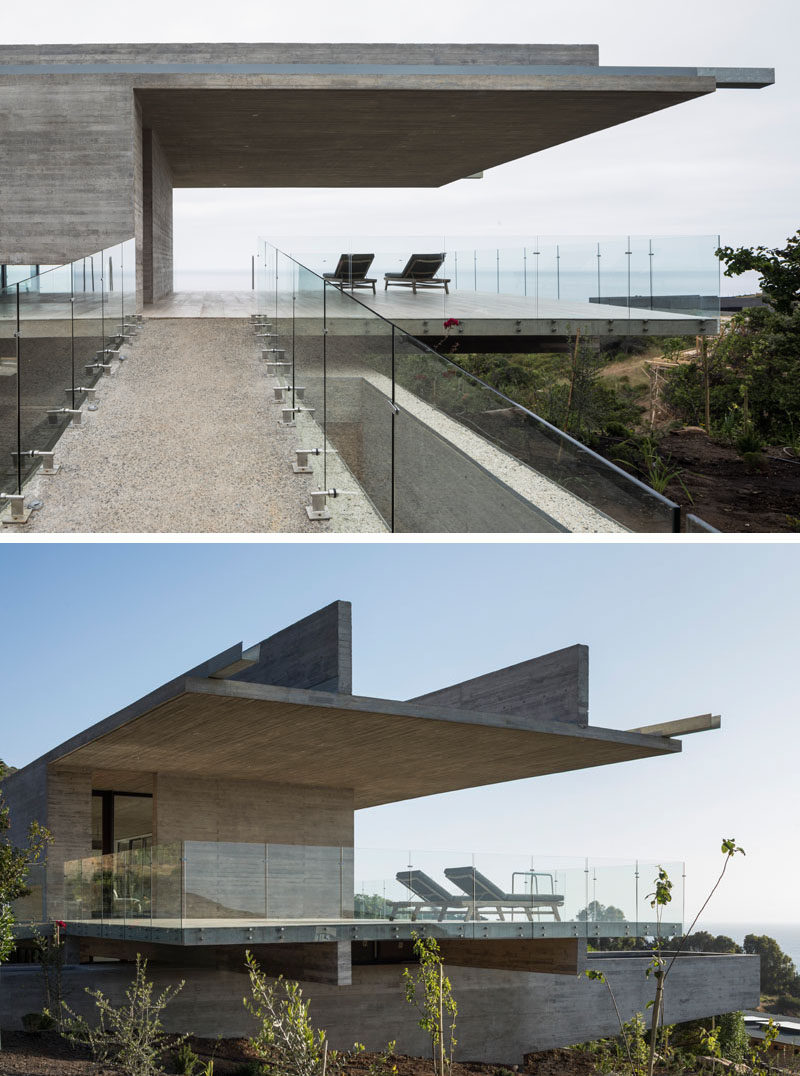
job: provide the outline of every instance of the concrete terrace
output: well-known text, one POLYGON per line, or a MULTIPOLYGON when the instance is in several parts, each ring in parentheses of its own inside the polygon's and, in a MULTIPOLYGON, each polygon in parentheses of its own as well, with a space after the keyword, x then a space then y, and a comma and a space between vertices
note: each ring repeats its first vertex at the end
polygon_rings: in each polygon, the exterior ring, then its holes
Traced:
MULTIPOLYGON (((579 328, 583 336, 649 336, 700 335, 717 331, 717 320, 660 310, 647 311, 604 304, 455 290, 446 295, 443 290, 420 291, 415 295, 406 289, 378 290, 374 296, 367 290, 358 290, 354 296, 327 288, 326 311, 333 333, 364 335, 384 330, 372 312, 400 326, 413 336, 437 338, 443 335, 441 321, 454 317, 461 323, 454 331, 456 335, 503 337, 561 337, 571 335, 579 328)), ((254 291, 210 292, 175 292, 142 308, 146 318, 244 317, 255 311, 257 299, 254 291)), ((290 292, 280 292, 267 300, 267 314, 280 318, 317 319, 322 318, 322 280, 317 291, 299 290, 294 300, 290 292)))

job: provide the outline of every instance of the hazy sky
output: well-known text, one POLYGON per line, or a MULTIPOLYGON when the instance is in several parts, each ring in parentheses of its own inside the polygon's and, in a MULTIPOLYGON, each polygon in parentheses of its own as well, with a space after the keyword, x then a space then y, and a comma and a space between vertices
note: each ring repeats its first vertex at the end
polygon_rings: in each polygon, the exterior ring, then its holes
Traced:
POLYGON ((800 13, 798 0, 650 0, 612 0, 604 5, 592 0, 438 0, 434 4, 345 6, 324 0, 295 0, 294 4, 244 0, 199 4, 194 0, 141 0, 129 5, 41 0, 36 5, 4 4, 2 35, 7 42, 198 41, 588 42, 600 44, 601 63, 609 65, 774 66, 778 85, 762 91, 724 91, 498 168, 479 181, 461 181, 437 190, 256 190, 176 192, 176 264, 181 268, 248 267, 256 235, 402 235, 721 234, 724 242, 778 244, 800 225, 797 214, 800 68, 796 58, 800 13))
POLYGON ((792 848, 797 826, 798 695, 796 674, 800 565, 794 544, 683 545, 661 544, 222 544, 16 545, 0 548, 0 575, 5 611, 0 671, 3 694, 0 757, 19 766, 222 649, 240 640, 249 645, 337 598, 353 601, 355 693, 403 699, 578 642, 590 645, 590 723, 623 729, 712 711, 723 715, 723 730, 685 737, 683 754, 476 789, 362 811, 357 816, 357 844, 373 848, 514 852, 688 861, 687 911, 693 911, 720 865, 719 838, 733 835, 746 850, 707 915, 710 920, 794 921, 800 870, 792 848))

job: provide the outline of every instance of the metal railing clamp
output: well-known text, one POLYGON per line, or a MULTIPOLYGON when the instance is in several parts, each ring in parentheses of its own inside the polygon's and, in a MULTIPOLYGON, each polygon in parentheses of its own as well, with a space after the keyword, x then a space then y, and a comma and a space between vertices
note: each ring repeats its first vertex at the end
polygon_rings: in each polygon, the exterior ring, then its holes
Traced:
POLYGON ((11 524, 23 524, 27 522, 30 516, 32 510, 24 506, 24 495, 20 494, 16 494, 0 493, 0 500, 4 499, 9 501, 9 505, 0 515, 0 522, 6 525, 11 524))
POLYGON ((44 451, 32 449, 11 454, 14 458, 18 457, 20 458, 25 457, 33 459, 40 458, 42 461, 42 466, 38 473, 44 475, 54 475, 58 473, 62 466, 55 464, 55 450, 44 451))
POLYGON ((50 416, 49 420, 51 424, 55 424, 57 420, 57 415, 67 415, 71 420, 73 425, 78 426, 81 424, 82 413, 81 410, 62 407, 63 408, 48 409, 46 413, 50 416))

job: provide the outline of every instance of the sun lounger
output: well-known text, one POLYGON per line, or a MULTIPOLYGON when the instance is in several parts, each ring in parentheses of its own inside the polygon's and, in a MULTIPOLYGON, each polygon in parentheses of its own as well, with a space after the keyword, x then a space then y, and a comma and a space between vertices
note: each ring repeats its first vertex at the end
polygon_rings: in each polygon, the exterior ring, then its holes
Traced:
POLYGON ((408 870, 396 873, 396 879, 414 894, 417 900, 389 901, 391 908, 389 919, 394 919, 400 911, 410 909, 415 916, 426 909, 438 913, 438 921, 443 921, 448 910, 463 912, 468 912, 468 904, 462 896, 450 894, 424 872, 420 870, 408 870))
POLYGON ((564 905, 564 896, 555 893, 517 894, 510 894, 503 891, 484 875, 473 867, 445 868, 444 875, 465 894, 472 907, 472 917, 477 918, 480 910, 494 910, 502 921, 506 918, 504 912, 524 911, 528 920, 532 920, 534 913, 540 914, 544 911, 552 915, 556 921, 561 921, 558 909, 564 905))
POLYGON ((366 275, 374 259, 374 254, 344 254, 340 257, 334 272, 322 274, 324 279, 342 288, 350 288, 351 292, 357 288, 371 288, 374 295, 376 290, 376 278, 367 278, 366 275))
POLYGON ((442 265, 446 256, 445 252, 436 254, 412 254, 402 272, 398 273, 393 272, 385 274, 385 290, 391 285, 411 287, 415 295, 418 288, 444 288, 445 293, 449 294, 449 278, 437 278, 436 274, 442 265))

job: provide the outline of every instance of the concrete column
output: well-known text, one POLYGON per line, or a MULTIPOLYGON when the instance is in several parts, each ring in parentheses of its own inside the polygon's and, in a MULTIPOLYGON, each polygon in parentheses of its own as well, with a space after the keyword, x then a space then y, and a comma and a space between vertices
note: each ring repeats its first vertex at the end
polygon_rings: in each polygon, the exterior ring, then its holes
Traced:
POLYGON ((141 233, 142 297, 145 304, 154 302, 173 293, 173 191, 172 172, 156 133, 150 129, 142 128, 142 228, 141 233))

